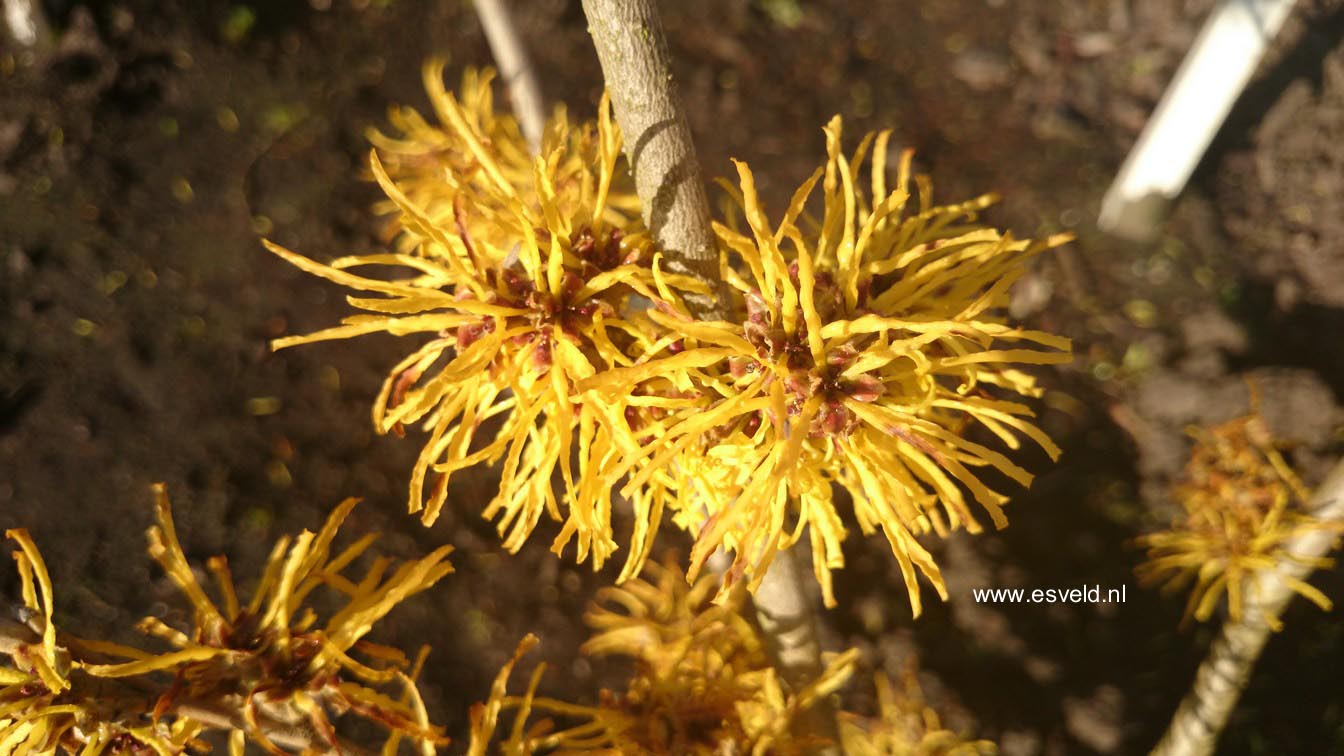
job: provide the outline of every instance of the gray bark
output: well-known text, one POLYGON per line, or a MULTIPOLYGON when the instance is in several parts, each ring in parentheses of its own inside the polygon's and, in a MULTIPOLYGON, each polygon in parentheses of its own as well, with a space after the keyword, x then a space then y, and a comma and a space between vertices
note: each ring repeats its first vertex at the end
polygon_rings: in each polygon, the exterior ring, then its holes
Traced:
POLYGON ((719 290, 720 296, 687 295, 687 305, 697 318, 715 320, 725 318, 723 289, 718 268, 719 257, 702 176, 686 118, 675 89, 666 41, 656 7, 648 0, 583 0, 583 6, 618 123, 623 131, 624 147, 642 204, 643 218, 670 272, 693 276, 719 290))

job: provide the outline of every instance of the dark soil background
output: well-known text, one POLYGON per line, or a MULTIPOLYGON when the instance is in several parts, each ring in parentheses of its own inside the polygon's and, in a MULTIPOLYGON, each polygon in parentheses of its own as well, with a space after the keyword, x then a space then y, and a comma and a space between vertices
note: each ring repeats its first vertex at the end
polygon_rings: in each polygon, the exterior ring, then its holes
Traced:
MULTIPOLYGON (((902 1, 691 0, 663 4, 678 75, 707 174, 730 174, 729 156, 749 160, 775 209, 825 155, 820 125, 841 112, 850 135, 892 126, 949 202, 993 189, 1006 197, 989 219, 1024 236, 1073 229, 1079 241, 1043 259, 1015 291, 1014 312, 1034 325, 1075 337, 1075 364, 1038 373, 1057 390, 1042 421, 1066 452, 1059 464, 1029 457, 1038 482, 1014 498, 1007 531, 937 545, 953 596, 913 622, 885 542, 853 537, 826 636, 833 648, 860 645, 870 665, 896 673, 917 652, 926 688, 958 725, 1000 742, 1006 754, 1142 753, 1157 740, 1216 628, 1177 629, 1183 601, 1138 588, 1132 539, 1169 512, 1168 489, 1187 457, 1186 424, 1230 419, 1247 411, 1246 376, 1257 379, 1271 426, 1297 446, 1292 458, 1311 483, 1344 451, 1338 402, 1344 387, 1344 11, 1338 2, 1303 2, 1154 245, 1123 245, 1093 230, 1099 200, 1213 0, 946 0, 902 1), (976 605, 971 588, 1084 585, 1126 586, 1127 603, 1046 607, 976 605)), ((50 2, 56 50, 36 65, 13 49, 0 51, 0 526, 30 528, 56 576, 60 625, 76 633, 126 638, 136 617, 169 612, 174 592, 143 553, 151 481, 167 481, 190 557, 228 553, 237 575, 252 575, 277 535, 317 526, 341 497, 364 496, 350 529, 383 529, 385 552, 413 556, 450 541, 458 573, 396 612, 375 637, 402 646, 434 645, 425 686, 433 716, 463 745, 467 712, 524 632, 537 632, 553 665, 546 685, 591 700, 614 670, 577 656, 584 604, 615 576, 556 560, 543 531, 517 556, 504 554, 479 511, 492 495, 488 469, 457 488, 450 511, 429 531, 402 511, 416 440, 374 436, 367 412, 382 375, 408 347, 387 337, 268 353, 267 339, 329 325, 346 312, 341 293, 263 252, 259 234, 319 257, 378 249, 377 190, 362 179, 367 130, 396 102, 422 106, 420 63, 431 54, 451 56, 450 74, 491 61, 475 16, 465 0, 339 0, 50 2)), ((1266 653, 1220 747, 1228 754, 1344 754, 1344 627, 1331 615, 1297 601, 1266 653)), ((600 74, 577 2, 516 0, 517 14, 549 97, 587 118, 601 93, 600 74)), ((1337 599, 1344 598, 1344 577, 1337 569, 1312 580, 1337 599)), ((871 707, 871 690, 856 682, 847 694, 854 708, 871 707)), ((16 577, 0 571, 0 601, 16 602, 16 577)))

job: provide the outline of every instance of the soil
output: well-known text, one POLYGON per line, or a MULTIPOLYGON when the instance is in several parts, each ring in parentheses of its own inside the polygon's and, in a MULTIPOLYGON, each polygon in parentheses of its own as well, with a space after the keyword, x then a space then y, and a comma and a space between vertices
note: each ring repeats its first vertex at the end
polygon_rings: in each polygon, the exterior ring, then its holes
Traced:
MULTIPOLYGON (((1230 419, 1248 411, 1247 378, 1259 387, 1262 410, 1309 482, 1318 480, 1343 450, 1344 222, 1339 210, 1344 189, 1344 6, 1303 1, 1154 244, 1135 247, 1105 237, 1092 226, 1102 194, 1212 4, 1212 0, 949 0, 899 1, 693 0, 664 4, 665 21, 706 174, 729 174, 729 156, 751 161, 764 195, 778 208, 825 154, 820 125, 840 112, 850 135, 890 126, 949 201, 993 190, 1006 197, 988 219, 1025 236, 1072 229, 1079 240, 1042 260, 1014 292, 1014 312, 1034 326, 1075 338, 1076 362, 1037 374, 1058 392, 1040 421, 1067 452, 1057 464, 1026 455, 1037 482, 1014 497, 1008 530, 931 545, 945 566, 952 598, 913 621, 885 543, 852 537, 825 636, 832 649, 857 644, 873 667, 896 673, 917 653, 926 690, 954 724, 1000 742, 1005 754, 1138 753, 1157 741, 1217 627, 1177 628, 1184 601, 1136 585, 1134 539, 1170 514, 1169 491, 1189 452, 1184 426, 1230 419), (1049 607, 976 604, 974 587, 1074 587, 1125 587, 1126 603, 1049 607)), ((537 632, 553 665, 545 688, 592 700, 614 670, 578 656, 584 605, 615 577, 555 559, 543 531, 517 555, 506 555, 479 510, 492 494, 488 469, 462 482, 441 522, 426 530, 401 510, 416 440, 377 436, 368 425, 369 402, 404 346, 384 337, 269 353, 267 339, 329 325, 347 312, 341 293, 263 252, 260 234, 318 257, 380 248, 374 189, 363 177, 367 128, 381 124, 390 103, 424 104, 419 67, 431 54, 451 57, 450 73, 491 60, 469 3, 348 0, 49 2, 56 47, 38 62, 11 48, 0 53, 0 525, 32 530, 58 582, 58 623, 78 633, 128 639, 138 616, 167 613, 173 590, 142 553, 151 481, 166 481, 190 557, 227 553, 238 575, 252 574, 278 535, 316 526, 342 497, 363 496, 350 528, 383 530, 383 551, 410 556, 452 542, 458 573, 396 612, 376 638, 405 647, 434 646, 424 685, 430 709, 461 747, 469 710, 524 632, 537 632)), ((1344 624, 1299 601, 1268 648, 1221 742, 1220 754, 1344 752, 1344 624)), ((600 97, 600 74, 577 2, 514 2, 547 96, 586 116, 600 97)), ((1344 597, 1344 577, 1337 568, 1312 578, 1329 596, 1344 597)), ((871 708, 871 691, 856 683, 846 695, 853 708, 871 708)), ((2 600, 17 602, 15 575, 0 572, 2 600)))

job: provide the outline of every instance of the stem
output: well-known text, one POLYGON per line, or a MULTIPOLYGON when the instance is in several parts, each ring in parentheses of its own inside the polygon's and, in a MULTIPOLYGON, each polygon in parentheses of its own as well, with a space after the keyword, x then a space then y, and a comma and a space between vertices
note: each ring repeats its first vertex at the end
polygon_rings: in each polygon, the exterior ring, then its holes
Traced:
POLYGON ((1164 736, 1152 752, 1155 756, 1205 756, 1213 753, 1215 744, 1248 680, 1255 662, 1271 636, 1272 630, 1267 619, 1279 617, 1294 594, 1288 581, 1305 579, 1314 568, 1308 561, 1323 557, 1332 550, 1339 536, 1336 526, 1344 521, 1344 462, 1340 462, 1317 490, 1309 505, 1315 517, 1328 526, 1301 533, 1285 545, 1285 554, 1274 568, 1248 578, 1243 595, 1247 596, 1240 620, 1227 619, 1197 672, 1193 685, 1182 701, 1164 736))
MULTIPOLYGON (((807 573, 797 546, 778 553, 752 598, 758 623, 764 636, 774 665, 788 688, 797 691, 820 676, 823 670, 817 625, 818 621, 815 605, 806 589, 807 573)), ((812 749, 814 754, 839 755, 839 733, 833 705, 821 700, 800 715, 799 720, 807 732, 826 738, 833 745, 812 749)))
MULTIPOLYGON (((343 756, 371 756, 372 752, 337 735, 336 747, 329 745, 306 726, 279 722, 259 715, 258 726, 273 744, 304 753, 337 754, 343 756)), ((176 714, 199 723, 210 729, 229 730, 246 730, 245 720, 240 711, 221 707, 211 702, 188 700, 173 704, 176 714)))
MULTIPOLYGON (((584 9, 634 177, 645 221, 671 272, 691 276, 708 285, 714 295, 687 295, 687 307, 701 320, 720 320, 727 317, 725 290, 718 267, 719 257, 703 181, 684 110, 674 88, 667 43, 653 0, 582 0, 584 9)), ((768 641, 775 666, 784 681, 795 691, 822 673, 815 606, 808 595, 795 548, 778 554, 753 598, 759 624, 768 641)), ((801 719, 808 732, 830 740, 832 745, 812 749, 816 754, 840 754, 833 706, 822 700, 801 719)))
POLYGON ((669 272, 691 276, 710 285, 715 296, 687 295, 685 299, 692 313, 700 319, 719 320, 726 318, 724 289, 718 267, 719 256, 703 181, 687 121, 672 79, 669 54, 660 18, 652 0, 582 0, 616 118, 623 132, 624 147, 641 202, 643 218, 657 247, 663 251, 669 272))
POLYGON ((539 154, 546 121, 543 100, 535 73, 507 6, 507 0, 475 0, 475 7, 503 81, 507 87, 512 106, 524 136, 533 154, 539 154))

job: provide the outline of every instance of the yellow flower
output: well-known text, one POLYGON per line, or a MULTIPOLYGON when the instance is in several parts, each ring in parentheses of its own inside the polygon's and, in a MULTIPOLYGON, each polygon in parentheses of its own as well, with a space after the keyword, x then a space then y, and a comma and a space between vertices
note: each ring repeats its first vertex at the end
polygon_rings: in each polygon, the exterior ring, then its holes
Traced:
POLYGON ((84 653, 123 649, 112 644, 78 639, 59 634, 51 619, 54 603, 53 587, 44 560, 26 529, 6 530, 6 536, 20 546, 13 554, 20 576, 23 626, 0 620, 0 657, 6 657, 6 663, 0 663, 0 754, 54 754, 60 751, 96 756, 107 751, 119 751, 137 745, 164 756, 182 752, 200 730, 200 726, 188 720, 175 722, 143 721, 125 717, 114 701, 101 701, 94 697, 86 677, 79 676, 80 660, 72 657, 69 645, 84 653))
POLYGON ((902 689, 898 692, 884 674, 875 675, 878 712, 876 717, 864 718, 844 711, 838 716, 843 752, 848 756, 991 756, 997 752, 996 744, 985 740, 969 740, 943 726, 939 714, 927 705, 916 674, 917 668, 913 660, 905 667, 902 689))
MULTIPOLYGON (((422 68, 422 79, 438 124, 432 123, 413 108, 398 105, 389 110, 390 135, 372 127, 366 135, 379 153, 387 172, 413 202, 432 215, 445 215, 452 212, 453 198, 465 188, 458 181, 471 181, 472 174, 478 172, 476 158, 458 134, 459 124, 465 123, 511 184, 520 187, 530 182, 531 159, 516 121, 510 114, 495 112, 493 101, 494 70, 469 68, 464 71, 458 97, 446 92, 443 82, 445 61, 431 58, 422 68)), ((398 207, 389 200, 378 206, 384 215, 398 213, 398 207)))
POLYGON ((150 552, 189 601, 194 619, 186 631, 151 617, 140 622, 140 630, 169 644, 174 650, 156 654, 112 643, 57 635, 50 621, 52 598, 50 580, 33 543, 22 530, 7 533, 23 547, 17 554, 26 610, 38 640, 0 648, 11 664, 0 667, 0 753, 114 753, 139 745, 163 756, 210 749, 196 737, 207 727, 231 730, 230 753, 241 754, 245 736, 274 755, 299 747, 335 746, 338 742, 330 714, 352 712, 391 731, 390 744, 409 737, 426 756, 448 740, 431 724, 413 681, 424 660, 424 649, 414 665, 398 650, 366 641, 363 636, 399 602, 429 587, 453 569, 444 559, 452 548, 444 546, 423 559, 398 566, 388 559, 376 559, 361 579, 341 574, 377 539, 370 533, 335 555, 330 551, 337 529, 356 503, 353 499, 340 504, 321 531, 278 541, 251 601, 241 603, 223 557, 206 562, 221 600, 217 604, 199 583, 178 542, 166 493, 161 485, 155 489, 158 525, 149 531, 150 552), (346 604, 323 622, 304 600, 322 586, 344 596, 346 604), (398 700, 381 691, 394 682, 402 692, 398 700))
MULTIPOLYGON (((1254 413, 1209 429, 1191 428, 1195 444, 1181 482, 1173 492, 1183 511, 1168 528, 1138 538, 1139 545, 1147 548, 1147 560, 1135 570, 1141 581, 1148 584, 1163 583, 1166 590, 1178 590, 1193 583, 1183 619, 1208 620, 1225 592, 1230 616, 1237 621, 1243 616, 1243 590, 1256 573, 1274 569, 1286 556, 1284 546, 1300 533, 1320 528, 1339 528, 1314 517, 1304 509, 1310 495, 1281 455, 1262 419, 1254 413)), ((1301 580, 1282 576, 1292 590, 1328 611, 1333 604, 1322 592, 1301 580)), ((1323 558, 1309 560, 1313 567, 1329 567, 1333 560, 1323 558)), ((1277 617, 1264 618, 1276 629, 1280 626, 1277 617)))
POLYGON ((631 659, 635 669, 623 693, 604 693, 596 706, 581 706, 536 696, 536 687, 545 665, 539 665, 522 697, 507 696, 506 683, 519 656, 536 645, 535 637, 527 637, 512 661, 502 669, 487 703, 474 709, 471 756, 484 756, 494 738, 500 712, 507 708, 516 709, 513 730, 497 744, 501 754, 528 754, 557 749, 559 753, 604 753, 633 755, 682 754, 705 756, 724 753, 800 754, 819 744, 817 736, 793 732, 800 715, 820 700, 834 693, 849 678, 858 653, 855 649, 835 657, 819 677, 795 693, 786 693, 767 657, 762 638, 739 613, 741 593, 725 605, 710 605, 718 581, 706 576, 689 586, 683 574, 674 568, 648 564, 645 575, 603 592, 586 618, 594 633, 582 650, 588 656, 615 655, 631 659), (558 730, 549 718, 527 725, 534 711, 579 721, 576 725, 558 730))
MULTIPOLYGON (((519 239, 510 235, 508 202, 520 201, 536 210, 543 201, 534 182, 534 162, 513 115, 494 109, 492 85, 495 77, 494 70, 465 69, 457 96, 445 90, 443 82, 444 62, 433 58, 423 66, 423 80, 437 123, 432 123, 410 107, 394 107, 389 114, 392 135, 371 128, 368 134, 388 175, 410 203, 430 218, 449 227, 460 222, 472 238, 506 254, 519 239), (464 214, 455 206, 459 199, 476 206, 473 213, 464 214), (507 227, 501 228, 494 220, 502 213, 507 227)), ((625 230, 639 214, 639 204, 626 174, 609 171, 604 178, 611 183, 603 187, 596 186, 594 166, 603 145, 594 145, 592 128, 574 129, 563 106, 557 106, 544 131, 541 155, 555 156, 557 148, 568 146, 551 169, 551 186, 560 216, 571 217, 594 204, 593 193, 605 191, 601 214, 606 223, 625 230)), ((430 254, 436 252, 413 233, 399 239, 400 251, 430 254)), ((399 215, 402 207, 390 198, 377 207, 382 213, 399 215)), ((398 216, 389 228, 395 234, 405 229, 405 222, 398 216)), ((620 138, 612 129, 606 137, 620 138)))
POLYGON ((421 743, 423 753, 433 753, 433 745, 447 743, 440 731, 428 725, 411 677, 402 670, 410 664, 400 651, 361 639, 398 603, 434 584, 453 569, 445 560, 452 548, 444 545, 424 558, 395 568, 388 559, 376 560, 362 579, 352 580, 341 573, 377 539, 370 533, 333 556, 331 549, 337 530, 358 501, 350 498, 337 507, 318 534, 305 531, 291 541, 287 536, 276 543, 256 590, 246 605, 240 601, 225 559, 217 557, 206 562, 223 602, 217 605, 198 582, 178 541, 165 488, 155 487, 158 525, 149 531, 150 552, 189 601, 195 616, 189 634, 151 617, 143 621, 140 629, 176 647, 176 651, 114 664, 82 665, 90 675, 112 679, 170 670, 181 680, 179 695, 200 701, 236 701, 242 710, 245 734, 271 753, 285 753, 266 733, 262 723, 308 720, 316 734, 335 744, 335 731, 326 712, 348 710, 421 743), (317 613, 303 604, 314 589, 324 586, 344 595, 346 603, 319 627, 317 613), (396 682, 408 693, 415 704, 394 701, 373 687, 396 682), (357 647, 372 663, 361 662, 350 654, 357 647))
POLYGON ((826 603, 834 606, 830 571, 844 565, 841 544, 847 531, 832 497, 833 483, 849 491, 860 531, 883 531, 901 567, 914 611, 921 611, 916 576, 922 572, 945 598, 940 572, 916 536, 963 527, 975 533, 981 529, 966 500, 966 490, 1001 528, 1006 497, 985 486, 975 469, 989 466, 1025 486, 1033 477, 1002 453, 968 438, 971 425, 980 424, 1013 451, 1025 436, 1056 458, 1060 450, 1029 419, 1033 411, 1003 394, 1036 397, 1042 392, 1018 365, 1063 363, 1071 358, 1068 339, 1009 325, 1002 314, 1008 288, 1024 272, 1027 259, 1070 238, 1067 234, 1032 243, 973 224, 976 213, 994 200, 988 196, 951 206, 933 206, 928 179, 917 177, 919 207, 908 211, 911 153, 902 155, 893 189, 886 187, 887 132, 865 138, 852 158, 840 150, 841 124, 837 116, 826 129, 829 160, 795 194, 778 226, 765 218, 749 167, 738 162, 741 204, 751 235, 716 224, 725 251, 722 276, 740 297, 733 320, 696 322, 669 291, 648 317, 677 339, 633 366, 608 370, 581 385, 595 401, 613 403, 637 383, 645 412, 621 428, 622 416, 606 414, 613 437, 641 439, 610 472, 611 481, 628 472, 627 496, 661 480, 676 488, 674 521, 697 537, 690 571, 693 578, 713 550, 724 546, 736 556, 720 596, 743 575, 754 591, 777 551, 808 535, 826 603), (805 217, 804 207, 819 181, 825 207, 820 222, 805 217), (870 204, 857 178, 870 145, 873 149, 870 204))
MULTIPOLYGON (((450 475, 466 467, 503 461, 500 491, 483 513, 496 520, 507 549, 519 550, 543 514, 565 522, 552 548, 558 552, 575 539, 580 562, 591 554, 596 569, 617 549, 611 526, 610 484, 600 485, 628 439, 611 437, 597 407, 575 401, 575 385, 605 370, 629 364, 662 344, 631 297, 660 300, 660 287, 705 291, 705 286, 673 275, 656 280, 647 235, 612 186, 629 180, 618 164, 621 140, 604 97, 596 123, 572 128, 560 113, 552 122, 540 154, 520 170, 515 126, 492 115, 485 79, 470 79, 463 105, 441 89, 438 68, 431 66, 428 81, 444 131, 414 121, 405 142, 383 144, 401 159, 419 149, 449 155, 431 173, 402 165, 400 179, 390 176, 375 153, 371 170, 400 214, 405 254, 372 254, 318 263, 267 242, 267 248, 304 270, 350 288, 383 295, 348 299, 352 305, 373 314, 350 317, 342 326, 274 342, 274 348, 378 332, 432 336, 393 368, 373 406, 376 430, 401 433, 405 424, 422 423, 429 437, 410 477, 410 509, 432 525, 446 500, 450 475), (392 281, 360 276, 351 270, 366 265, 398 266, 408 275, 392 281), (492 439, 478 439, 477 430, 493 418, 492 439), (564 488, 558 496, 551 482, 558 474, 564 488)), ((654 486, 632 495, 634 506, 655 518, 662 498, 654 486)))
POLYGON ((56 643, 56 629, 52 621, 54 598, 53 589, 47 569, 39 551, 25 529, 6 530, 6 537, 19 545, 20 549, 12 553, 20 576, 24 615, 40 628, 39 642, 35 644, 22 644, 8 650, 18 670, 24 674, 28 682, 38 682, 51 693, 60 693, 69 689, 68 672, 69 660, 60 656, 56 643))

